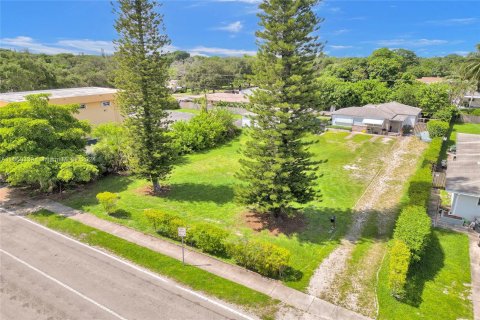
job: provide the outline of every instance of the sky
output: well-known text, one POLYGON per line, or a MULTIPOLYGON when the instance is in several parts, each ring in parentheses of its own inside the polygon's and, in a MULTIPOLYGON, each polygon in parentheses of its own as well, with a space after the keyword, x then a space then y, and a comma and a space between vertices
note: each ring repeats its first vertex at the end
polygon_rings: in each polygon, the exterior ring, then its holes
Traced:
MULTIPOLYGON (((420 56, 442 56, 453 53, 463 55, 475 50, 475 44, 480 42, 480 0, 461 1, 451 0, 436 1, 422 0, 385 1, 327 0, 321 2, 315 9, 318 16, 324 18, 317 35, 325 43, 324 52, 329 55, 341 57, 350 56, 366 56, 379 47, 412 49, 420 56)), ((110 2, 102 0, 25 1, 15 0, 0 0, 0 47, 11 49, 54 54, 63 52, 92 54, 113 53, 114 49, 112 41, 117 36, 113 24, 115 19, 110 2)), ((255 32, 258 28, 258 0, 159 0, 163 5, 157 10, 164 15, 164 23, 171 42, 167 50, 185 50, 193 55, 220 56, 240 56, 246 54, 256 54, 255 32)))

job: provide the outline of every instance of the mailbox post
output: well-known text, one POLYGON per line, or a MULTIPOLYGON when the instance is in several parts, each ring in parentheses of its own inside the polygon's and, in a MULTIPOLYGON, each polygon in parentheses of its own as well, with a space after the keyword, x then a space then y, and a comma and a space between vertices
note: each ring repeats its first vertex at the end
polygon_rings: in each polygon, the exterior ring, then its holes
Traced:
POLYGON ((178 236, 181 237, 182 243, 182 263, 185 264, 184 253, 184 237, 186 237, 186 227, 178 227, 178 236))

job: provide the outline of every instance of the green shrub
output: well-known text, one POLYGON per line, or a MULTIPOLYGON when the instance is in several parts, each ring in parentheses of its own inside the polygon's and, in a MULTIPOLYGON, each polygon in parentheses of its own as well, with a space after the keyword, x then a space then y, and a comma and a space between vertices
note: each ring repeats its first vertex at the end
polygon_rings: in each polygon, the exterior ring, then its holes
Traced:
POLYGON ((453 116, 455 116, 457 113, 458 112, 456 107, 454 106, 450 106, 446 107, 436 111, 432 116, 435 120, 436 119, 446 122, 450 122, 453 116))
POLYGON ((449 127, 449 123, 444 121, 438 120, 432 120, 427 123, 427 129, 431 138, 440 137, 442 137, 446 135, 448 131, 449 127))
POLYGON ((175 97, 171 95, 169 95, 167 99, 167 105, 168 105, 166 109, 168 110, 172 110, 179 109, 180 107, 179 103, 175 97))
POLYGON ((96 198, 102 206, 107 214, 109 214, 114 213, 117 209, 117 203, 119 198, 120 198, 118 194, 109 192, 104 192, 96 194, 96 198))
POLYGON ((226 251, 225 242, 229 234, 228 232, 220 228, 210 224, 202 223, 203 224, 198 224, 192 227, 189 231, 188 241, 205 252, 206 252, 218 255, 225 255, 226 251))
POLYGON ((227 107, 238 108, 242 108, 247 109, 248 107, 248 103, 242 102, 230 102, 222 101, 218 101, 214 103, 215 107, 227 107))
POLYGON ((180 121, 173 124, 172 129, 173 129, 172 134, 180 153, 188 153, 214 147, 232 138, 237 135, 238 131, 233 122, 234 122, 233 114, 225 110, 217 109, 205 111, 194 117, 188 122, 180 121))
POLYGON ((287 267, 291 255, 288 250, 270 243, 260 241, 255 239, 253 240, 241 239, 240 241, 238 239, 227 242, 227 252, 231 257, 235 259, 236 263, 266 276, 277 277, 281 275, 283 270, 287 267))
POLYGON ((165 236, 176 240, 180 240, 180 237, 178 237, 178 227, 186 227, 186 222, 180 217, 167 213, 162 212, 158 210, 152 209, 145 209, 144 212, 145 216, 152 224, 156 232, 157 232, 165 236))
POLYGON ((433 164, 437 162, 440 155, 441 150, 443 142, 442 138, 438 137, 437 138, 433 138, 423 156, 424 162, 428 162, 426 163, 422 163, 422 166, 427 166, 428 164, 429 168, 433 164))
POLYGON ((403 241, 399 240, 395 240, 393 245, 390 250, 389 269, 389 275, 388 280, 392 295, 398 299, 404 297, 406 280, 411 258, 411 254, 409 248, 403 241))
POLYGON ((394 232, 394 239, 403 241, 409 249, 412 255, 412 259, 415 261, 419 261, 423 252, 429 241, 431 236, 431 224, 432 222, 429 216, 427 215, 425 207, 419 206, 406 206, 401 212, 396 224, 394 232))

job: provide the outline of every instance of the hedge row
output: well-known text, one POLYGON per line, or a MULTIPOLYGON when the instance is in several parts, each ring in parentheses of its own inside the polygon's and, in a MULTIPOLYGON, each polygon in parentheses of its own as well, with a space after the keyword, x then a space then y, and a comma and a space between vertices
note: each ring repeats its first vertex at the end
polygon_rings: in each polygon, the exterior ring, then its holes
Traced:
POLYGON ((390 250, 389 277, 389 283, 392 294, 399 299, 403 293, 409 266, 413 263, 420 260, 429 241, 431 236, 431 220, 427 213, 432 183, 432 166, 438 161, 442 146, 442 138, 434 138, 421 158, 420 165, 410 180, 407 194, 408 200, 402 210, 396 223, 393 237, 394 243, 390 250))
POLYGON ((449 127, 449 122, 440 120, 432 120, 427 123, 427 129, 431 138, 442 137, 446 135, 448 131, 449 127))
MULTIPOLYGON (((278 277, 287 266, 290 258, 290 251, 272 244, 256 240, 251 240, 230 235, 230 233, 219 227, 205 223, 197 223, 188 228, 186 240, 188 244, 198 248, 205 252, 225 257, 230 257, 234 259, 236 263, 247 268, 269 277, 278 277)), ((144 214, 157 232, 172 239, 179 240, 177 228, 187 226, 186 221, 180 217, 152 209, 145 209, 144 214)))
POLYGON ((395 297, 400 298, 404 295, 405 291, 405 287, 408 270, 411 258, 411 253, 407 245, 403 241, 399 240, 395 240, 393 245, 390 251, 389 270, 389 285, 391 289, 392 293, 395 297))

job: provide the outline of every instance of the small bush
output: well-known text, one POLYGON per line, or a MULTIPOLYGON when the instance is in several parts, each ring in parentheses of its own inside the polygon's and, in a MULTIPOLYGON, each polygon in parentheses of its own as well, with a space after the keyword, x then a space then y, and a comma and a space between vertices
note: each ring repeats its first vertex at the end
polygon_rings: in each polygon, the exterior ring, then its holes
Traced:
POLYGON ((228 232, 218 227, 208 224, 203 223, 196 225, 189 231, 190 235, 188 238, 192 243, 194 245, 202 250, 202 251, 218 255, 225 255, 226 251, 225 242, 229 234, 228 232))
POLYGON ((431 138, 440 137, 442 137, 446 135, 448 131, 449 127, 449 123, 444 121, 438 120, 432 120, 427 123, 427 129, 431 138))
POLYGON ((217 109, 205 111, 194 117, 188 122, 181 121, 177 122, 172 125, 172 134, 180 153, 189 153, 214 147, 232 138, 237 135, 238 131, 233 122, 234 122, 233 114, 225 110, 217 109))
POLYGON ((450 122, 453 116, 455 116, 457 113, 457 108, 454 106, 449 106, 447 107, 446 107, 436 111, 432 116, 435 120, 436 119, 446 122, 450 122))
POLYGON ((167 110, 172 110, 179 109, 180 107, 179 103, 175 97, 171 95, 167 97, 167 110))
POLYGON ((402 210, 396 224, 394 235, 394 239, 403 241, 407 246, 412 254, 412 259, 415 261, 419 261, 423 252, 429 241, 431 236, 431 219, 427 214, 425 208, 420 206, 408 206, 402 210))
POLYGON ((243 239, 240 241, 237 240, 227 243, 227 253, 235 259, 236 263, 266 276, 274 277, 278 277, 287 266, 291 255, 288 250, 275 245, 257 240, 249 240, 243 239))
POLYGON ((99 202, 102 206, 107 214, 111 214, 115 212, 117 209, 117 203, 119 198, 120 198, 118 194, 109 192, 108 192, 97 193, 96 197, 99 202))
POLYGON ((399 240, 395 240, 393 245, 390 250, 389 271, 389 276, 388 280, 392 295, 398 299, 403 298, 405 291, 405 287, 407 275, 411 258, 411 254, 409 248, 403 241, 399 240))
POLYGON ((178 237, 178 227, 186 227, 186 222, 180 217, 153 209, 145 209, 144 213, 146 217, 152 224, 155 230, 159 233, 165 236, 176 240, 180 240, 180 237, 178 237))

